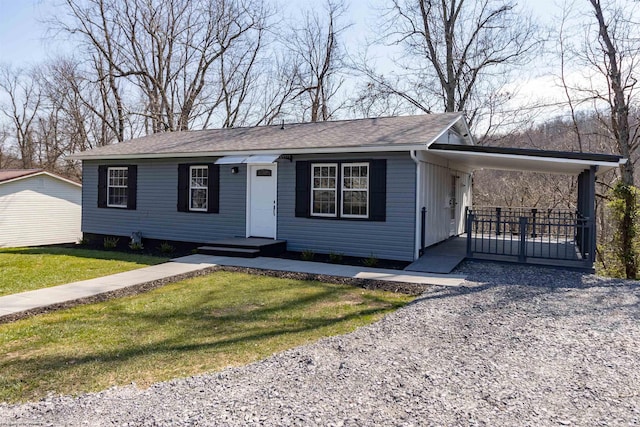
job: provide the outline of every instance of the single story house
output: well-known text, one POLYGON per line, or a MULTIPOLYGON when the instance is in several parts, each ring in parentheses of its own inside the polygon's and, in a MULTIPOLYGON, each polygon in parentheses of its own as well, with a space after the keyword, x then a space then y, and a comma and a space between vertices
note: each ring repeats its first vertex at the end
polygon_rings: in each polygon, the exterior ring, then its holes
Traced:
POLYGON ((83 196, 82 231, 89 234, 127 236, 139 231, 145 238, 190 242, 207 242, 235 237, 259 237, 286 241, 287 250, 327 253, 405 261, 417 260, 424 248, 465 232, 465 211, 472 206, 472 172, 480 166, 579 173, 592 168, 609 169, 617 167, 619 158, 611 156, 558 159, 556 154, 545 155, 535 150, 491 152, 475 145, 462 113, 422 115, 165 133, 156 134, 84 152, 74 157, 83 161, 83 196))
POLYGON ((13 169, 11 170, 0 170, 0 247, 21 247, 76 242, 81 236, 81 207, 82 185, 60 176, 38 169, 13 169))

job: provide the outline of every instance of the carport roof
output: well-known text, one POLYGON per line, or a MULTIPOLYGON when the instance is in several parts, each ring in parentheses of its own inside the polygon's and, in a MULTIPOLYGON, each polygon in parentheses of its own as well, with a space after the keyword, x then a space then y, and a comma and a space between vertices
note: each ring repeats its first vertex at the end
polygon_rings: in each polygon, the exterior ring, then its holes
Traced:
POLYGON ((515 148, 433 143, 428 147, 428 151, 455 163, 463 165, 473 169, 487 169, 540 172, 559 174, 577 174, 596 165, 598 175, 618 167, 627 162, 625 158, 615 155, 542 150, 515 148))

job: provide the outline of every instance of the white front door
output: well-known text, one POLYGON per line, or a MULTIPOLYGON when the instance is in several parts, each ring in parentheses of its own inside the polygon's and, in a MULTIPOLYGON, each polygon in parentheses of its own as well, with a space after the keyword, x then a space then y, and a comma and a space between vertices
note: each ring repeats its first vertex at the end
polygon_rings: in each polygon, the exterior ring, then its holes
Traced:
POLYGON ((269 164, 267 165, 248 165, 248 183, 247 236, 250 237, 276 238, 277 188, 277 164, 269 164))

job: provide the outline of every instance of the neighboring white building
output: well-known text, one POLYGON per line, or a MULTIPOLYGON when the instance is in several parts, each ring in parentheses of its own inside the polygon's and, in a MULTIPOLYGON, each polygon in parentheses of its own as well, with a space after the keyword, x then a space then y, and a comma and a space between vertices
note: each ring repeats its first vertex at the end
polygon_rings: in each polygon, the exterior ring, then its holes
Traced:
POLYGON ((0 170, 0 247, 18 247, 43 245, 74 242, 81 236, 81 208, 82 188, 80 184, 48 172, 38 169, 20 170, 0 170))

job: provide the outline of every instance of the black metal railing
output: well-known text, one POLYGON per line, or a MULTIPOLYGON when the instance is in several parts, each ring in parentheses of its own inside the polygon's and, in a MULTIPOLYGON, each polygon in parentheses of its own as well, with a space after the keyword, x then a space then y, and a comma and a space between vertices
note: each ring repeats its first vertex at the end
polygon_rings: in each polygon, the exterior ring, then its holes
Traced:
POLYGON ((592 219, 584 217, 575 210, 501 207, 480 207, 466 210, 465 230, 467 234, 467 255, 471 256, 476 253, 512 256, 524 262, 528 257, 536 258, 583 261, 586 263, 593 262, 595 249, 592 243, 593 229, 594 225, 592 219))

